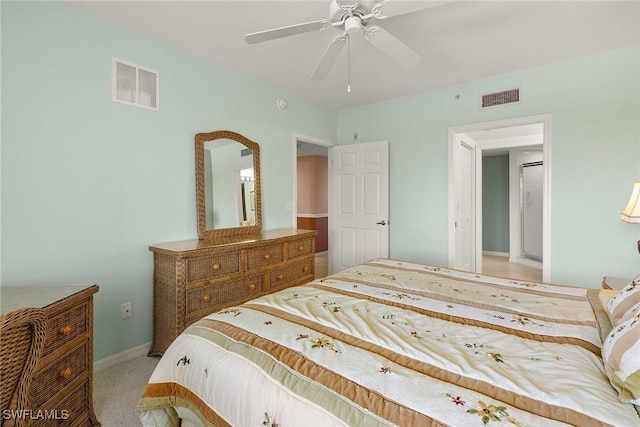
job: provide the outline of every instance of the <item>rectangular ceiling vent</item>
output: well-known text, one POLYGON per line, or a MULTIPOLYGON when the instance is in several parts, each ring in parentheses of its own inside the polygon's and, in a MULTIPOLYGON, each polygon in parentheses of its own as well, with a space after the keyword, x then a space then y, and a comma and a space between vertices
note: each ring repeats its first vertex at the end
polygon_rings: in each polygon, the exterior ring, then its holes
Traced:
POLYGON ((489 108, 504 105, 517 103, 521 103, 521 89, 519 88, 512 89, 481 95, 481 108, 489 108))
POLYGON ((159 75, 158 71, 137 65, 117 58, 112 58, 112 101, 140 107, 157 111, 159 110, 159 75))
POLYGON ((245 148, 247 149, 241 149, 241 157, 243 157, 248 156, 253 154, 253 150, 249 148, 245 148))

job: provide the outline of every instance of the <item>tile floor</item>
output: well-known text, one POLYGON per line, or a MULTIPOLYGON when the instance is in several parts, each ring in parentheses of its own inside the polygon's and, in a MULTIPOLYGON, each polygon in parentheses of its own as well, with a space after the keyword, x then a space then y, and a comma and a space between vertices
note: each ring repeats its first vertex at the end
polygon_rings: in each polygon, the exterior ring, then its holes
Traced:
POLYGON ((542 282, 542 270, 537 268, 514 262, 510 262, 508 257, 489 255, 483 255, 483 274, 498 276, 537 282, 542 282))

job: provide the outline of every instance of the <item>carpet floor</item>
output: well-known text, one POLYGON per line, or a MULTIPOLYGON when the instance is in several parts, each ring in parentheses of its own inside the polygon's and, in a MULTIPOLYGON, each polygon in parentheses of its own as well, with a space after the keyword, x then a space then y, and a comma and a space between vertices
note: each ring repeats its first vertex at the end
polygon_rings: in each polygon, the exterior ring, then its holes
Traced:
POLYGON ((159 358, 143 356, 128 362, 120 364, 94 375, 94 389, 93 393, 94 403, 94 408, 98 421, 105 427, 133 427, 142 426, 135 411, 136 405, 146 384, 158 362, 159 358))

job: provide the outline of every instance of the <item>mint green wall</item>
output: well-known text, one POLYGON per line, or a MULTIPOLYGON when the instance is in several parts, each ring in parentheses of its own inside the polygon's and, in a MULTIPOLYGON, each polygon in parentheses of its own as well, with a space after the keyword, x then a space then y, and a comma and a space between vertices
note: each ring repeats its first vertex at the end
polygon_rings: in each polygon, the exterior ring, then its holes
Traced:
POLYGON ((360 141, 388 139, 390 143, 390 257, 444 265, 448 263, 447 234, 448 196, 448 128, 509 118, 546 114, 552 115, 551 186, 551 281, 598 288, 602 275, 632 276, 640 273, 640 258, 634 245, 640 236, 640 226, 620 222, 620 213, 629 198, 633 182, 640 177, 640 46, 521 71, 338 112, 338 143, 352 143, 354 133, 358 133, 360 141), (521 86, 523 103, 480 111, 478 98, 482 93, 521 86), (420 183, 417 192, 414 183, 420 183))
POLYGON ((261 145, 265 229, 294 226, 291 212, 285 212, 285 201, 293 201, 293 132, 335 140, 336 113, 186 52, 155 41, 59 2, 2 2, 2 171, 2 252, 1 285, 99 283, 100 290, 95 299, 95 359, 100 359, 150 341, 152 322, 152 254, 147 250, 150 244, 197 238, 195 206, 194 134, 224 129, 240 132, 261 145), (155 112, 111 102, 111 61, 113 56, 160 71, 160 112, 155 112), (120 320, 120 304, 132 301, 133 318, 120 320), (278 110, 276 100, 281 96, 289 101, 287 110, 278 110))
POLYGON ((3 285, 98 283, 101 287, 95 299, 95 359, 102 359, 151 340, 152 260, 149 244, 196 238, 193 136, 199 132, 230 129, 261 143, 264 229, 294 226, 291 212, 285 211, 285 203, 293 200, 293 132, 349 144, 357 131, 361 141, 390 139, 391 253, 393 257, 447 265, 447 130, 451 126, 545 113, 553 114, 552 185, 553 281, 597 287, 602 274, 630 276, 640 271, 640 258, 634 249, 640 228, 618 220, 634 181, 640 178, 640 82, 640 48, 632 48, 474 82, 340 112, 329 111, 280 90, 186 52, 155 41, 59 2, 0 2, 2 46, 1 258, 0 278, 3 285), (160 113, 111 102, 111 61, 112 55, 160 71, 160 113), (523 104, 480 112, 478 94, 522 84, 523 104), (133 302, 133 319, 120 321, 120 303, 133 302), (289 101, 289 109, 278 111, 275 100, 281 96, 289 101), (576 207, 583 210, 579 219, 574 215, 576 207), (412 183, 420 183, 418 195, 412 183))
POLYGON ((509 155, 498 155, 496 156, 485 156, 482 160, 482 221, 483 251, 497 252, 509 254, 509 155))

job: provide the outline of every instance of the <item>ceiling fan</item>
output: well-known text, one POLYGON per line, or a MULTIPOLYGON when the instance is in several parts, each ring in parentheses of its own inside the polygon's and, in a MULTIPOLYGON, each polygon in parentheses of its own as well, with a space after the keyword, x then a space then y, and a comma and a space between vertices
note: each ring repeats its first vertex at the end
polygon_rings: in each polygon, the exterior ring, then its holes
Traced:
MULTIPOLYGON (((329 8, 329 19, 320 20, 283 27, 247 34, 244 40, 249 44, 253 44, 333 27, 343 32, 333 38, 320 59, 311 77, 312 80, 321 80, 325 78, 333 66, 345 45, 349 46, 349 38, 358 33, 362 32, 367 40, 398 63, 407 68, 411 68, 422 60, 421 56, 401 41, 378 25, 373 22, 387 18, 381 11, 381 6, 389 0, 371 0, 345 1, 331 0, 329 8)), ((346 89, 350 91, 349 84, 346 89)))

